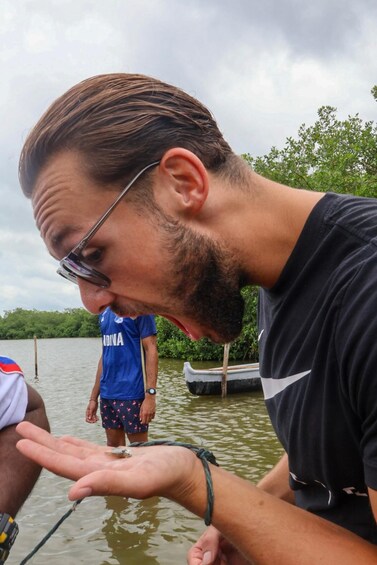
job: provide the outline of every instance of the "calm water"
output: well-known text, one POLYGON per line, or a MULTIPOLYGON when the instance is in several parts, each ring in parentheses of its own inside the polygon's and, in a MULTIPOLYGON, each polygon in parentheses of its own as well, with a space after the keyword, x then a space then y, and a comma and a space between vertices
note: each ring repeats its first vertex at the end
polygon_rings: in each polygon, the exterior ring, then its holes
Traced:
MULTIPOLYGON (((141 501, 113 497, 85 499, 29 563, 41 565, 59 564, 112 565, 185 565, 187 550, 205 529, 204 522, 172 502, 159 498, 141 501)), ((170 439, 202 445, 212 450, 221 466, 254 482, 276 463, 281 454, 281 449, 274 435, 260 393, 233 395, 225 399, 214 397, 195 397, 188 392, 182 372, 183 361, 160 360, 157 415, 150 429, 150 439, 170 439)), ((0 341, 0 353, 14 358, 24 370, 27 381, 37 389, 44 399, 53 433, 74 435, 104 444, 104 433, 100 424, 86 424, 84 416, 102 344, 98 338, 77 339, 38 340, 38 381, 34 375, 34 344, 32 340, 0 341)), ((55 523, 72 505, 66 497, 70 482, 44 470, 34 490, 17 517, 20 528, 20 534, 8 560, 9 565, 18 564, 35 546, 55 523)), ((196 368, 205 364, 193 364, 196 368)))

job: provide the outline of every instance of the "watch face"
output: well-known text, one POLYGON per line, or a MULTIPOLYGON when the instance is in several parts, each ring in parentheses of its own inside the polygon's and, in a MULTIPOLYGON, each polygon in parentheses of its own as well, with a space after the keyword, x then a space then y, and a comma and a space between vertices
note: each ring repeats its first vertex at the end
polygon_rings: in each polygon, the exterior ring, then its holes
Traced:
POLYGON ((149 388, 145 391, 148 393, 152 395, 155 395, 156 393, 156 389, 154 388, 149 388))

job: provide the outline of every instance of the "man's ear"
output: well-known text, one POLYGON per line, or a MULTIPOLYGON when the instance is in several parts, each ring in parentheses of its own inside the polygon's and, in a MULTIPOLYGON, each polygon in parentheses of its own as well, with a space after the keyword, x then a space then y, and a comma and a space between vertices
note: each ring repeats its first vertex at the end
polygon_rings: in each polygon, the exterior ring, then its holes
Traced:
POLYGON ((194 215, 200 211, 208 196, 209 180, 207 171, 201 160, 193 153, 183 148, 172 148, 165 153, 160 162, 158 169, 159 181, 156 194, 156 198, 159 204, 162 205, 165 211, 175 214, 187 216, 194 215))

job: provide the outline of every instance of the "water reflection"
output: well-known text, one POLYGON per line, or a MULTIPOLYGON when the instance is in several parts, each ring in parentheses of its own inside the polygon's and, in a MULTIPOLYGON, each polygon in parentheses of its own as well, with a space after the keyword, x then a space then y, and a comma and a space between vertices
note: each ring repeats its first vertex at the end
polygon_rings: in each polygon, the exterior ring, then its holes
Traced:
POLYGON ((132 504, 128 499, 120 497, 106 497, 106 508, 111 511, 109 517, 104 521, 102 531, 112 554, 104 563, 126 563, 132 565, 137 565, 141 563, 148 563, 155 565, 159 563, 154 556, 150 554, 149 540, 158 529, 160 523, 158 512, 157 499, 151 499, 147 501, 142 501, 137 504, 132 504))
MULTIPOLYGON (((111 564, 146 565, 185 565, 187 550, 205 528, 203 521, 171 501, 155 498, 148 501, 127 500, 115 497, 86 499, 29 563, 42 565, 75 563, 89 565, 111 564)), ((282 452, 270 424, 260 393, 231 395, 224 399, 217 397, 195 397, 189 393, 184 380, 182 361, 160 360, 160 367, 156 418, 150 428, 150 439, 170 439, 204 446, 213 451, 219 463, 228 470, 255 482, 278 460, 282 452)), ((44 398, 52 429, 55 434, 71 434, 99 443, 105 443, 105 435, 100 423, 87 425, 83 419, 92 385, 101 348, 100 339, 53 339, 38 341, 39 381, 34 381, 34 340, 0 342, 0 352, 16 359, 23 369, 29 382, 33 384, 44 398)), ((72 504, 66 499, 70 482, 44 471, 34 490, 19 514, 20 533, 6 565, 16 565, 29 553, 72 504)))

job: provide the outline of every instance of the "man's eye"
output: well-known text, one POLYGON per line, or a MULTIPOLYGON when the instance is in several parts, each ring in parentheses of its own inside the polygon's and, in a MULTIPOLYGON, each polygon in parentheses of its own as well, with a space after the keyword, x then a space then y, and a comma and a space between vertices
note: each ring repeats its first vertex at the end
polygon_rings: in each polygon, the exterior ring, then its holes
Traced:
POLYGON ((102 250, 98 249, 90 251, 89 251, 85 254, 83 258, 85 263, 90 264, 98 264, 101 260, 103 256, 103 254, 102 250))

